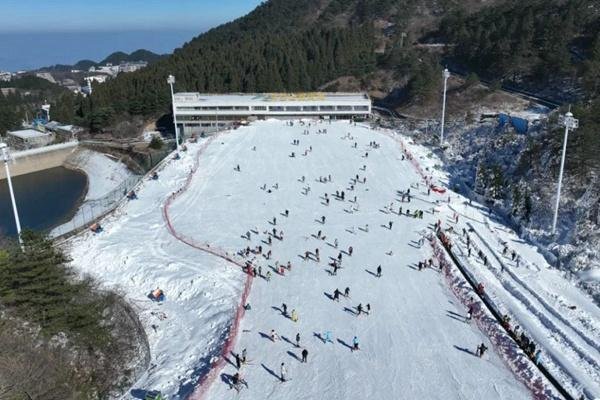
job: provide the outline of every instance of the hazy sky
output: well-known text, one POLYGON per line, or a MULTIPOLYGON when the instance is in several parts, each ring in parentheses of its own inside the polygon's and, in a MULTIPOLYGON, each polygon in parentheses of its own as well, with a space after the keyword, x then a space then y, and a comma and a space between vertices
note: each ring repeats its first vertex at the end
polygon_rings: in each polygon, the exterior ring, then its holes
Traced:
POLYGON ((30 32, 108 31, 159 30, 175 29, 180 30, 204 30, 246 14, 260 4, 264 0, 1 0, 0 5, 0 31, 5 33, 30 32))
POLYGON ((245 15, 259 5, 264 0, 0 0, 0 70, 16 71, 33 69, 56 64, 72 64, 83 59, 101 60, 114 51, 130 52, 142 48, 162 54, 170 52, 206 30, 245 15))

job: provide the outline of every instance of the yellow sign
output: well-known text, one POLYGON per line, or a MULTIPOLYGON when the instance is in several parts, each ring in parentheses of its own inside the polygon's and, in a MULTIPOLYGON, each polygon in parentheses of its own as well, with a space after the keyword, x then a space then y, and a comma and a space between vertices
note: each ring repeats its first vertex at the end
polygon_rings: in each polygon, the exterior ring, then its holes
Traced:
POLYGON ((325 94, 321 92, 305 92, 303 93, 271 93, 267 94, 268 99, 272 101, 320 101, 326 99, 325 94))

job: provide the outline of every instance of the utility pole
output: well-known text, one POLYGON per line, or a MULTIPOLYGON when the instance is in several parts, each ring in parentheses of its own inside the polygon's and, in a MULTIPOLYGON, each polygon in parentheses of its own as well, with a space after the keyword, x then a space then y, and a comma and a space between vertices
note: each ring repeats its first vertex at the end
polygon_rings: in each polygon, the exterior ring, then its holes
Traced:
POLYGON ((552 234, 554 235, 556 232, 556 227, 557 223, 561 192, 566 152, 569 130, 573 130, 578 128, 579 124, 579 120, 574 118, 572 113, 569 110, 565 115, 560 117, 560 121, 565 127, 565 132, 562 153, 561 162, 557 192, 556 200, 555 209, 552 227, 552 234))
POLYGON ((443 147, 444 135, 445 115, 446 105, 447 83, 448 80, 450 76, 450 72, 446 67, 443 72, 444 86, 443 95, 442 116, 441 122, 440 141, 440 146, 443 147))
POLYGON ((5 143, 0 143, 0 148, 2 155, 5 167, 6 176, 9 188, 15 222, 17 230, 18 238, 20 244, 23 249, 23 244, 21 236, 21 226, 18 212, 11 179, 9 167, 10 157, 7 144, 5 143))
POLYGON ((167 79, 167 82, 170 86, 172 104, 173 116, 173 122, 175 131, 176 145, 177 152, 179 153, 180 149, 179 138, 176 115, 176 108, 174 100, 174 91, 173 87, 175 83, 175 78, 173 75, 169 75, 167 79))

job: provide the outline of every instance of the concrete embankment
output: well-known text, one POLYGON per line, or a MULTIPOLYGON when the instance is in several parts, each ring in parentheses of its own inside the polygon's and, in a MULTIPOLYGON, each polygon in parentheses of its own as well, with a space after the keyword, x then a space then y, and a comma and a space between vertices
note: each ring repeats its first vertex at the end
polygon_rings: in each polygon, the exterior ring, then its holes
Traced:
MULTIPOLYGON (((47 169, 58 167, 62 165, 70 154, 71 154, 78 148, 78 142, 74 141, 39 148, 21 151, 16 151, 11 153, 13 160, 10 166, 11 176, 16 176, 23 175, 47 169)), ((6 179, 5 169, 0 167, 0 180, 6 179)))

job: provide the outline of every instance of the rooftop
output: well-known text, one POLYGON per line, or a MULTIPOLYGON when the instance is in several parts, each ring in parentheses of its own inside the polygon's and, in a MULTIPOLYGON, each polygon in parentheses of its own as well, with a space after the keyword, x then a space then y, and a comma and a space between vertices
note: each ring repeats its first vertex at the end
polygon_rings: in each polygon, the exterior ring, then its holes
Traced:
POLYGON ((219 94, 203 94, 195 92, 184 92, 175 94, 175 101, 180 103, 191 102, 233 103, 282 102, 280 101, 298 102, 324 101, 347 102, 363 101, 369 100, 369 96, 365 93, 319 92, 293 93, 241 93, 219 94))
POLYGON ((49 135, 49 133, 40 132, 40 131, 32 129, 24 129, 26 130, 11 131, 7 134, 18 137, 22 139, 30 139, 40 137, 44 137, 49 135))

